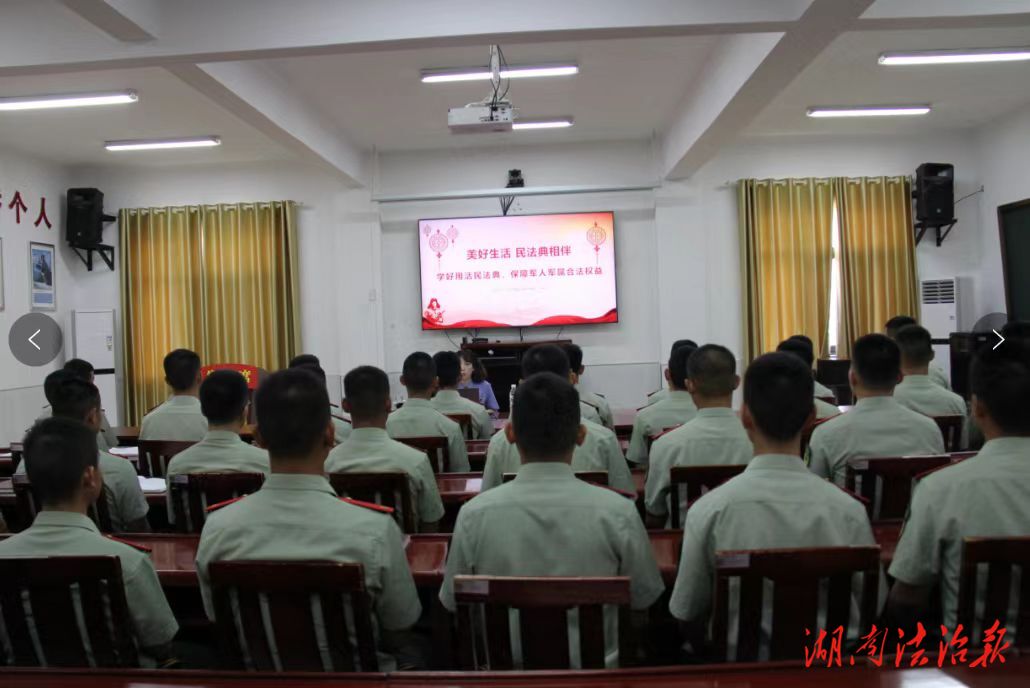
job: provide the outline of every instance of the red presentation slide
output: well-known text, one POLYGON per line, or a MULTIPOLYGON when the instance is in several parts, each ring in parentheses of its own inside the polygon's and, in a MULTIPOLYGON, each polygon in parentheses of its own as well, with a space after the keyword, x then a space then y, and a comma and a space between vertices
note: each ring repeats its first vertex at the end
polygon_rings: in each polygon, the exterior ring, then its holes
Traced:
POLYGON ((548 326, 618 322, 615 269, 613 212, 420 220, 419 224, 422 328, 426 330, 548 326))

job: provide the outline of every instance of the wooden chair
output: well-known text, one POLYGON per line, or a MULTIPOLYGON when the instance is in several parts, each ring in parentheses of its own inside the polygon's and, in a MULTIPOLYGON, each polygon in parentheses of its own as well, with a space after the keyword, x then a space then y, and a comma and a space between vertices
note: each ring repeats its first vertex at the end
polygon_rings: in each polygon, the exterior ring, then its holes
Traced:
POLYGON ((187 533, 200 533, 206 520, 207 508, 211 505, 230 500, 259 491, 266 477, 261 473, 195 473, 174 475, 169 483, 170 497, 177 531, 187 533))
POLYGON ((924 456, 860 458, 848 459, 846 467, 845 488, 862 496, 871 521, 903 519, 910 503, 913 483, 924 473, 951 463, 951 457, 947 455, 929 455, 924 456))
POLYGON ((880 566, 879 546, 845 547, 716 552, 715 593, 712 632, 716 659, 743 662, 758 661, 761 656, 763 607, 770 605, 772 612, 768 660, 801 659, 814 638, 805 636, 805 631, 825 627, 828 632, 840 626, 854 628, 866 633, 875 618, 877 609, 880 566), (730 601, 730 584, 733 579, 739 580, 739 600, 737 606, 737 633, 735 658, 729 653, 730 601), (852 578, 855 573, 863 576, 858 620, 850 618, 853 591, 852 578), (820 583, 823 579, 828 582, 825 604, 825 625, 819 623, 820 609, 820 583), (767 605, 763 599, 766 579, 773 583, 772 598, 767 605))
POLYGON ((443 473, 450 472, 450 456, 448 440, 447 436, 424 436, 422 437, 397 437, 393 439, 421 451, 427 455, 434 473, 443 473))
MULTIPOLYGON (((41 507, 27 475, 22 474, 12 476, 12 486, 15 496, 15 507, 19 526, 24 529, 29 527, 33 522, 41 507)), ((109 489, 105 486, 101 495, 89 508, 88 515, 94 522, 99 530, 104 533, 110 533, 114 531, 110 516, 108 501, 109 489)))
POLYGON ((393 516, 404 533, 418 533, 418 515, 415 508, 408 475, 402 472, 346 472, 329 474, 328 478, 333 488, 339 496, 382 505, 395 509, 393 516))
MULTIPOLYGON (((575 477, 586 482, 598 485, 608 486, 608 471, 578 471, 574 473, 575 477)), ((518 473, 504 473, 502 479, 504 483, 514 480, 518 473)))
POLYGON ((366 588, 362 564, 315 561, 220 561, 210 564, 209 573, 215 617, 215 630, 226 668, 253 671, 375 672, 379 670, 372 620, 372 600, 366 588), (325 658, 320 651, 316 623, 322 623, 328 647, 325 658), (317 603, 320 613, 317 617, 312 609, 317 603))
POLYGON ((444 413, 445 416, 459 425, 462 431, 463 437, 468 440, 473 438, 472 423, 472 413, 444 413))
POLYGON ((520 668, 527 670, 573 668, 569 651, 568 610, 578 609, 580 665, 583 669, 605 669, 604 606, 618 606, 618 639, 620 662, 625 665, 634 652, 630 618, 630 585, 627 577, 597 578, 537 578, 470 576, 455 576, 454 585, 457 618, 459 661, 462 669, 500 671, 520 668), (521 646, 521 667, 513 653, 509 622, 512 610, 517 612, 521 646))
POLYGON ((194 445, 193 441, 169 441, 141 440, 137 443, 139 448, 138 463, 139 474, 145 477, 161 478, 166 476, 166 469, 168 461, 177 454, 194 445))
POLYGON ((675 466, 670 469, 670 508, 671 528, 681 528, 681 505, 685 502, 688 506, 706 492, 718 486, 727 480, 740 474, 745 469, 747 465, 709 465, 705 466, 675 466), (683 494, 680 490, 685 490, 685 501, 683 494))
POLYGON ((653 444, 656 440, 668 433, 682 426, 682 423, 664 428, 658 432, 648 436, 645 439, 645 445, 648 456, 650 455, 650 451, 653 444))
POLYGON ((120 561, 116 556, 92 556, 88 557, 41 557, 0 559, 0 611, 10 647, 0 649, 11 655, 15 666, 90 667, 92 662, 97 667, 137 667, 139 662, 132 631, 133 626, 126 601, 120 561), (27 609, 31 609, 32 634, 27 609))
POLYGON ((1001 538, 965 538, 959 582, 957 621, 967 629, 973 644, 980 644, 983 638, 983 632, 998 620, 1002 629, 1007 625, 1016 627, 1016 636, 1005 635, 1014 649, 1030 650, 1030 536, 1001 538), (981 564, 986 566, 986 593, 980 616, 977 615, 977 603, 978 571, 981 564), (1020 581, 1015 619, 1009 618, 1009 611, 1015 601, 1010 599, 1013 571, 1018 566, 1020 570, 1020 581))
POLYGON ((933 416, 932 418, 937 424, 942 434, 946 452, 957 452, 961 451, 962 438, 965 421, 965 417, 961 415, 950 415, 946 416, 933 416))

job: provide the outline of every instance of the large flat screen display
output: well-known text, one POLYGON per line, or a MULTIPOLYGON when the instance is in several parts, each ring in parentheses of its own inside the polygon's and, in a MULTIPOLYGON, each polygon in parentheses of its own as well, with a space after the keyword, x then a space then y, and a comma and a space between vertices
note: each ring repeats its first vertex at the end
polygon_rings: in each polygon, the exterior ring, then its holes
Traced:
POLYGON ((615 267, 613 212, 460 218, 420 220, 418 225, 421 269, 421 317, 423 330, 554 326, 618 322, 615 267))

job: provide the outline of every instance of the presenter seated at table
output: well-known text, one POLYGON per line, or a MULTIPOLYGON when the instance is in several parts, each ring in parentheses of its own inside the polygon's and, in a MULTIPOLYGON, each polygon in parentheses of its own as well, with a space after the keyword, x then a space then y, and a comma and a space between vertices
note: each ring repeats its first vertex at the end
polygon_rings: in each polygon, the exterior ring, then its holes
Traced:
MULTIPOLYGON (((575 447, 571 461, 572 471, 607 471, 609 486, 631 494, 636 493, 633 480, 615 435, 612 431, 598 424, 582 420, 586 433, 583 442, 575 447)), ((505 432, 498 432, 492 437, 488 447, 482 482, 483 492, 502 484, 504 473, 518 473, 522 464, 517 448, 511 436, 505 432)), ((550 372, 571 382, 572 376, 568 357, 562 348, 553 344, 542 344, 530 348, 522 358, 522 380, 541 372, 550 372)))
MULTIPOLYGON (((178 625, 165 597, 148 554, 102 535, 87 514, 91 504, 104 496, 105 478, 99 465, 96 444, 96 423, 89 425, 58 415, 38 422, 24 439, 24 456, 33 490, 43 509, 29 528, 0 542, 0 557, 116 556, 120 562, 128 611, 133 623, 132 631, 141 654, 141 663, 152 665, 169 662, 173 656, 172 641, 178 630, 178 625)), ((61 566, 60 560, 53 560, 53 566, 61 566)), ((90 384, 77 379, 79 385, 90 384)))
POLYGON ((371 472, 380 473, 401 472, 407 475, 414 507, 418 516, 420 533, 435 532, 444 512, 434 473, 425 453, 389 438, 385 428, 391 405, 389 378, 385 372, 372 366, 361 366, 349 372, 344 378, 344 392, 343 407, 351 416, 354 428, 349 437, 330 452, 325 463, 325 473, 371 472))
POLYGON ((400 381, 407 391, 407 398, 402 407, 391 413, 387 420, 386 429, 391 438, 443 436, 447 437, 451 472, 466 472, 470 470, 465 440, 460 426, 434 408, 431 400, 438 386, 435 363, 429 353, 415 352, 407 357, 403 363, 400 381))
MULTIPOLYGON (((403 547, 401 530, 389 514, 339 499, 324 474, 326 458, 335 443, 326 390, 321 378, 302 367, 272 373, 255 392, 257 434, 270 457, 271 473, 260 490, 209 514, 198 547, 196 565, 207 617, 214 618, 208 565, 223 560, 314 560, 362 563, 367 587, 372 599, 379 637, 380 671, 392 671, 399 667, 393 651, 403 645, 394 632, 410 628, 420 616, 421 607, 403 547)), ((408 658, 400 663, 406 667, 415 663, 408 658)))
MULTIPOLYGON (((136 470, 130 461, 98 450, 98 467, 103 479, 103 494, 106 499, 113 532, 146 532, 150 530, 147 518, 149 506, 139 484, 136 470)), ((50 388, 53 416, 57 418, 65 418, 81 422, 96 432, 100 430, 100 391, 91 383, 83 381, 75 374, 65 370, 50 373, 44 385, 50 388)), ((31 474, 30 460, 26 455, 16 471, 17 474, 31 474)))
POLYGON ((674 349, 671 353, 665 373, 665 378, 668 384, 668 392, 665 398, 639 410, 634 420, 630 441, 627 453, 627 459, 635 463, 648 464, 648 446, 650 438, 670 428, 682 425, 697 415, 697 407, 687 388, 687 361, 696 348, 690 345, 683 345, 674 349))
POLYGON ((585 373, 582 348, 574 344, 566 344, 564 348, 570 360, 570 364, 573 374, 573 383, 576 388, 585 412, 582 417, 601 424, 610 429, 614 429, 614 417, 609 404, 603 395, 592 392, 585 391, 580 384, 585 373))
MULTIPOLYGON (((570 465, 575 447, 583 445, 588 431, 581 423, 578 395, 567 377, 543 371, 526 378, 517 389, 511 423, 504 430, 521 458, 522 466, 515 480, 473 498, 459 511, 439 599, 448 610, 455 611, 453 582, 456 575, 630 577, 632 608, 644 611, 657 600, 665 588, 645 531, 633 502, 608 489, 577 480, 570 465)), ((606 665, 617 666, 619 661, 615 617, 606 611, 606 665)), ((578 644, 569 659, 576 668, 578 644)), ((570 623, 574 628, 579 623, 573 618, 570 623)), ((570 637, 579 637, 570 629, 570 637)))
MULTIPOLYGON (((249 389, 243 376, 232 370, 216 370, 206 377, 200 387, 199 394, 202 412, 207 420, 209 429, 203 440, 173 457, 166 467, 166 479, 169 486, 176 475, 204 473, 269 473, 269 459, 266 451, 243 441, 240 434, 249 416, 249 389)), ((171 491, 167 490, 169 522, 174 523, 174 514, 171 503, 171 491)))
MULTIPOLYGON (((63 369, 74 374, 81 379, 95 385, 95 373, 93 365, 83 359, 73 358, 65 362, 63 369)), ((98 449, 102 451, 118 446, 118 439, 102 408, 100 431, 97 436, 98 449)), ((44 394, 48 401, 37 421, 52 417, 52 403, 45 387, 44 394)))
POLYGON ((481 404, 463 397, 458 392, 461 365, 459 356, 453 352, 445 351, 433 355, 438 381, 438 389, 432 400, 432 407, 444 414, 467 414, 471 415, 472 431, 472 439, 489 439, 494 431, 492 418, 486 408, 481 404))
POLYGON ((488 379, 487 372, 482 363, 474 352, 469 350, 462 350, 458 352, 461 363, 461 374, 458 389, 477 389, 479 396, 479 402, 492 414, 496 414, 500 409, 492 386, 488 379))
MULTIPOLYGON (((814 360, 814 354, 809 339, 803 335, 795 335, 780 343, 777 347, 778 352, 793 354, 802 360, 811 370, 814 360)), ((825 400, 829 398, 835 398, 835 394, 827 388, 814 380, 814 395, 817 420, 822 420, 841 414, 839 407, 825 400)))
MULTIPOLYGON (((302 354, 291 360, 289 368, 303 368, 316 375, 326 386, 327 382, 327 377, 325 372, 318 361, 317 357, 309 354, 302 354)), ((349 435, 352 429, 352 424, 334 414, 334 410, 330 405, 330 413, 331 419, 334 429, 334 439, 336 444, 343 442, 349 435)))
MULTIPOLYGON (((812 397, 813 381, 810 367, 793 355, 773 352, 755 359, 745 374, 742 421, 752 441, 756 454, 742 474, 703 495, 687 510, 679 571, 670 600, 670 612, 687 625, 688 639, 694 645, 704 640, 712 607, 715 551, 876 545, 864 506, 850 495, 808 471, 800 456, 801 433, 814 416, 812 397)), ((861 591, 853 599, 853 625, 846 630, 848 638, 857 638, 859 632, 857 606, 861 591)), ((736 638, 737 609, 731 607, 729 637, 736 638)), ((763 628, 763 635, 768 638, 772 629, 763 628)), ((735 645, 728 650, 731 658, 735 652, 735 645)))
POLYGON ((207 421, 202 414, 198 397, 201 380, 201 361, 197 353, 184 349, 177 349, 166 355, 163 365, 165 373, 165 380, 172 390, 172 396, 162 404, 151 411, 143 418, 139 434, 139 440, 176 441, 192 441, 197 442, 203 439, 207 432, 207 421))
MULTIPOLYGON (((668 389, 664 387, 651 393, 647 397, 645 406, 649 406, 659 402, 667 398, 669 393, 668 389)), ((698 346, 695 341, 688 339, 681 339, 674 342, 670 349, 669 359, 673 353, 679 346, 687 345, 696 349, 698 346)), ((666 375, 666 382, 669 380, 666 375)))

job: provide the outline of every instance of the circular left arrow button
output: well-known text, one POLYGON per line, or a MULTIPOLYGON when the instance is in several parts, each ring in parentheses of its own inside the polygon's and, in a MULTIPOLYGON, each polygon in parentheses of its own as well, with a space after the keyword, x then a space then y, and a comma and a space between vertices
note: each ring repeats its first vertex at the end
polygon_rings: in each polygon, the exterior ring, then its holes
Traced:
POLYGON ((34 367, 46 365, 55 359, 61 351, 63 344, 63 336, 60 326, 50 317, 42 313, 29 313, 17 319, 9 331, 9 346, 16 359, 25 365, 34 367))

